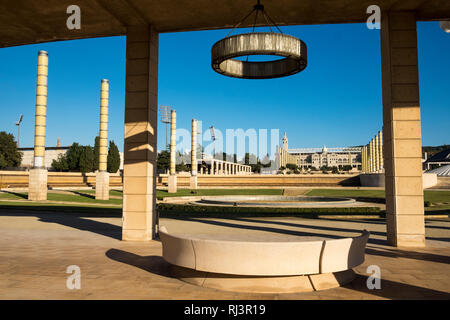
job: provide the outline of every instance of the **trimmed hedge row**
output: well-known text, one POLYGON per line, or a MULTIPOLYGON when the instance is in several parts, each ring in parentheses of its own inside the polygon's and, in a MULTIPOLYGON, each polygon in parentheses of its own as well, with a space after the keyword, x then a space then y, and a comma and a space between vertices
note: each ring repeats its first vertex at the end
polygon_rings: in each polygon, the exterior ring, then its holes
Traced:
POLYGON ((291 216, 314 217, 321 215, 380 215, 381 213, 379 207, 356 207, 334 208, 313 208, 291 207, 278 208, 276 207, 245 207, 223 206, 207 206, 183 204, 179 204, 159 203, 157 206, 160 217, 208 217, 221 218, 229 216, 253 217, 258 216, 291 216))

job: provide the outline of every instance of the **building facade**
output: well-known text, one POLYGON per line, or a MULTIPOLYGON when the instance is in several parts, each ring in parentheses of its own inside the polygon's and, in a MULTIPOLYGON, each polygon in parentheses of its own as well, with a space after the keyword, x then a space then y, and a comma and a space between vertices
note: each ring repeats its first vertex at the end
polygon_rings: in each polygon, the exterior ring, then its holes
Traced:
MULTIPOLYGON (((70 148, 67 146, 59 146, 55 147, 45 147, 44 167, 51 170, 53 160, 57 160, 60 155, 65 155, 70 148)), ((28 169, 33 167, 34 152, 34 148, 29 147, 27 148, 18 148, 19 151, 22 152, 22 159, 20 167, 24 168, 28 168, 28 169)), ((120 158, 120 165, 119 170, 123 170, 123 152, 119 152, 120 158)))
POLYGON ((281 167, 285 167, 289 164, 296 165, 302 169, 314 168, 319 169, 323 167, 334 167, 341 168, 344 166, 351 166, 353 170, 360 170, 361 166, 361 148, 357 147, 350 147, 328 148, 325 146, 322 148, 306 148, 288 149, 288 139, 285 132, 282 141, 282 147, 278 148, 277 157, 278 168, 281 167))

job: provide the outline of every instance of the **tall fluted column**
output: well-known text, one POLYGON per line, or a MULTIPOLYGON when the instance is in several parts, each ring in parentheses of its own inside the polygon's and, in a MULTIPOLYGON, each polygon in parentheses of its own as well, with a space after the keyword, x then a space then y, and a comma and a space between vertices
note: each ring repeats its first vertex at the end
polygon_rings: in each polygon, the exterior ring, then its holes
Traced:
POLYGON ((382 171, 384 170, 383 151, 383 142, 382 131, 380 131, 378 132, 379 148, 379 167, 380 171, 382 171))
POLYGON ((376 162, 376 172, 379 172, 380 169, 379 164, 379 137, 377 133, 374 138, 375 142, 375 146, 376 162))
POLYGON ((168 192, 171 193, 176 193, 177 191, 177 187, 176 164, 176 110, 172 110, 171 113, 171 126, 170 133, 171 131, 170 140, 170 173, 168 179, 168 192))
POLYGON ((373 138, 369 143, 369 160, 370 168, 369 172, 371 172, 371 174, 374 170, 374 161, 373 144, 373 138))
POLYGON ((193 189, 197 189, 197 149, 196 151, 197 143, 197 120, 193 119, 192 120, 192 126, 191 147, 191 169, 190 184, 190 188, 193 189))
POLYGON ((108 149, 107 145, 108 121, 108 112, 109 90, 109 81, 103 78, 101 81, 100 106, 100 119, 99 142, 99 169, 96 175, 96 200, 109 200, 109 173, 107 170, 107 161, 108 149))
POLYGON ((39 51, 38 56, 37 73, 36 96, 35 119, 34 157, 33 167, 29 173, 29 181, 28 200, 47 200, 47 170, 45 166, 45 146, 47 102, 48 66, 48 53, 45 51, 39 51))
POLYGON ((364 155, 365 150, 365 146, 364 145, 361 149, 361 171, 364 172, 365 172, 365 153, 364 155))
POLYGON ((365 147, 365 159, 366 165, 365 163, 366 173, 368 173, 370 172, 370 152, 369 145, 368 143, 365 147))

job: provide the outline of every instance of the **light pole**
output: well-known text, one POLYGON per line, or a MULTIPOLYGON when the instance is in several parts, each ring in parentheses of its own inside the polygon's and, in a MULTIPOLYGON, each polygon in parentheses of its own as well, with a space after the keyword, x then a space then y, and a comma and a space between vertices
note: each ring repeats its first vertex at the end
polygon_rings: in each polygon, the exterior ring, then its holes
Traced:
POLYGON ((21 114, 19 119, 16 123, 16 125, 18 129, 17 140, 17 146, 19 149, 20 145, 20 126, 23 119, 23 114, 21 114))
POLYGON ((169 106, 160 106, 160 113, 161 121, 166 124, 166 148, 167 152, 169 149, 168 134, 169 136, 168 129, 168 124, 170 123, 171 119, 171 107, 169 106))
POLYGON ((213 159, 215 158, 216 150, 216 146, 215 144, 216 138, 214 130, 214 127, 212 126, 208 129, 210 129, 212 140, 213 138, 214 150, 213 159))

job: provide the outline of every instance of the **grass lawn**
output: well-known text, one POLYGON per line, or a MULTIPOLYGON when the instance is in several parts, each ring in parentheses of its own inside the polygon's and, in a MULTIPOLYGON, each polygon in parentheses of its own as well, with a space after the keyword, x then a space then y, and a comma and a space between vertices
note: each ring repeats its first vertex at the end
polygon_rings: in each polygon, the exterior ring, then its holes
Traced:
MULTIPOLYGON (((101 204, 113 204, 118 205, 122 204, 122 199, 99 200, 95 200, 95 196, 91 195, 86 195, 74 193, 72 194, 56 193, 49 191, 47 197, 48 201, 53 201, 76 202, 84 203, 101 204)), ((10 192, 6 193, 4 192, 0 192, 0 200, 27 200, 27 192, 10 192)))
MULTIPOLYGON (((384 190, 356 190, 334 189, 314 189, 307 193, 307 195, 312 196, 335 196, 357 198, 378 201, 382 200, 384 203, 385 194, 384 190)), ((450 191, 430 190, 424 190, 424 201, 429 203, 430 206, 425 207, 425 211, 439 211, 439 213, 450 213, 450 191)))
MULTIPOLYGON (((122 198, 112 198, 109 200, 95 200, 95 190, 75 190, 69 193, 48 192, 48 200, 66 202, 65 204, 61 203, 27 202, 27 192, 0 192, 0 207, 2 209, 25 207, 28 209, 38 210, 40 206, 47 209, 58 210, 68 212, 72 210, 116 210, 121 210, 122 198), (119 206, 116 208, 108 207, 108 205, 114 205, 119 206), (1 200, 16 200, 15 202, 1 200)), ((163 197, 185 196, 230 195, 282 195, 284 189, 199 189, 191 193, 191 189, 178 189, 178 192, 169 194, 166 190, 157 190, 157 199, 161 201, 163 197)), ((314 189, 305 194, 309 196, 326 196, 349 197, 364 201, 384 203, 385 194, 383 190, 356 190, 334 189, 314 189)), ((429 214, 450 214, 450 191, 437 191, 425 190, 424 195, 424 201, 428 203, 424 210, 429 214)), ((180 211, 181 207, 163 207, 160 209, 174 213, 180 211)), ((111 195, 120 197, 124 194, 119 190, 110 190, 111 195)), ((368 209, 364 208, 351 213, 355 214, 360 210, 362 214, 369 213, 368 209)), ((269 208, 264 208, 262 213, 267 214, 271 211, 277 211, 269 208)), ((303 209, 296 213, 310 213, 303 209)), ((324 213, 323 210, 312 210, 318 213, 324 213)), ((192 208, 183 208, 183 210, 192 211, 192 208)), ((286 211, 282 213, 295 213, 286 211)), ((330 213, 336 213, 331 210, 330 213)), ((223 210, 230 211, 230 209, 223 210)))

